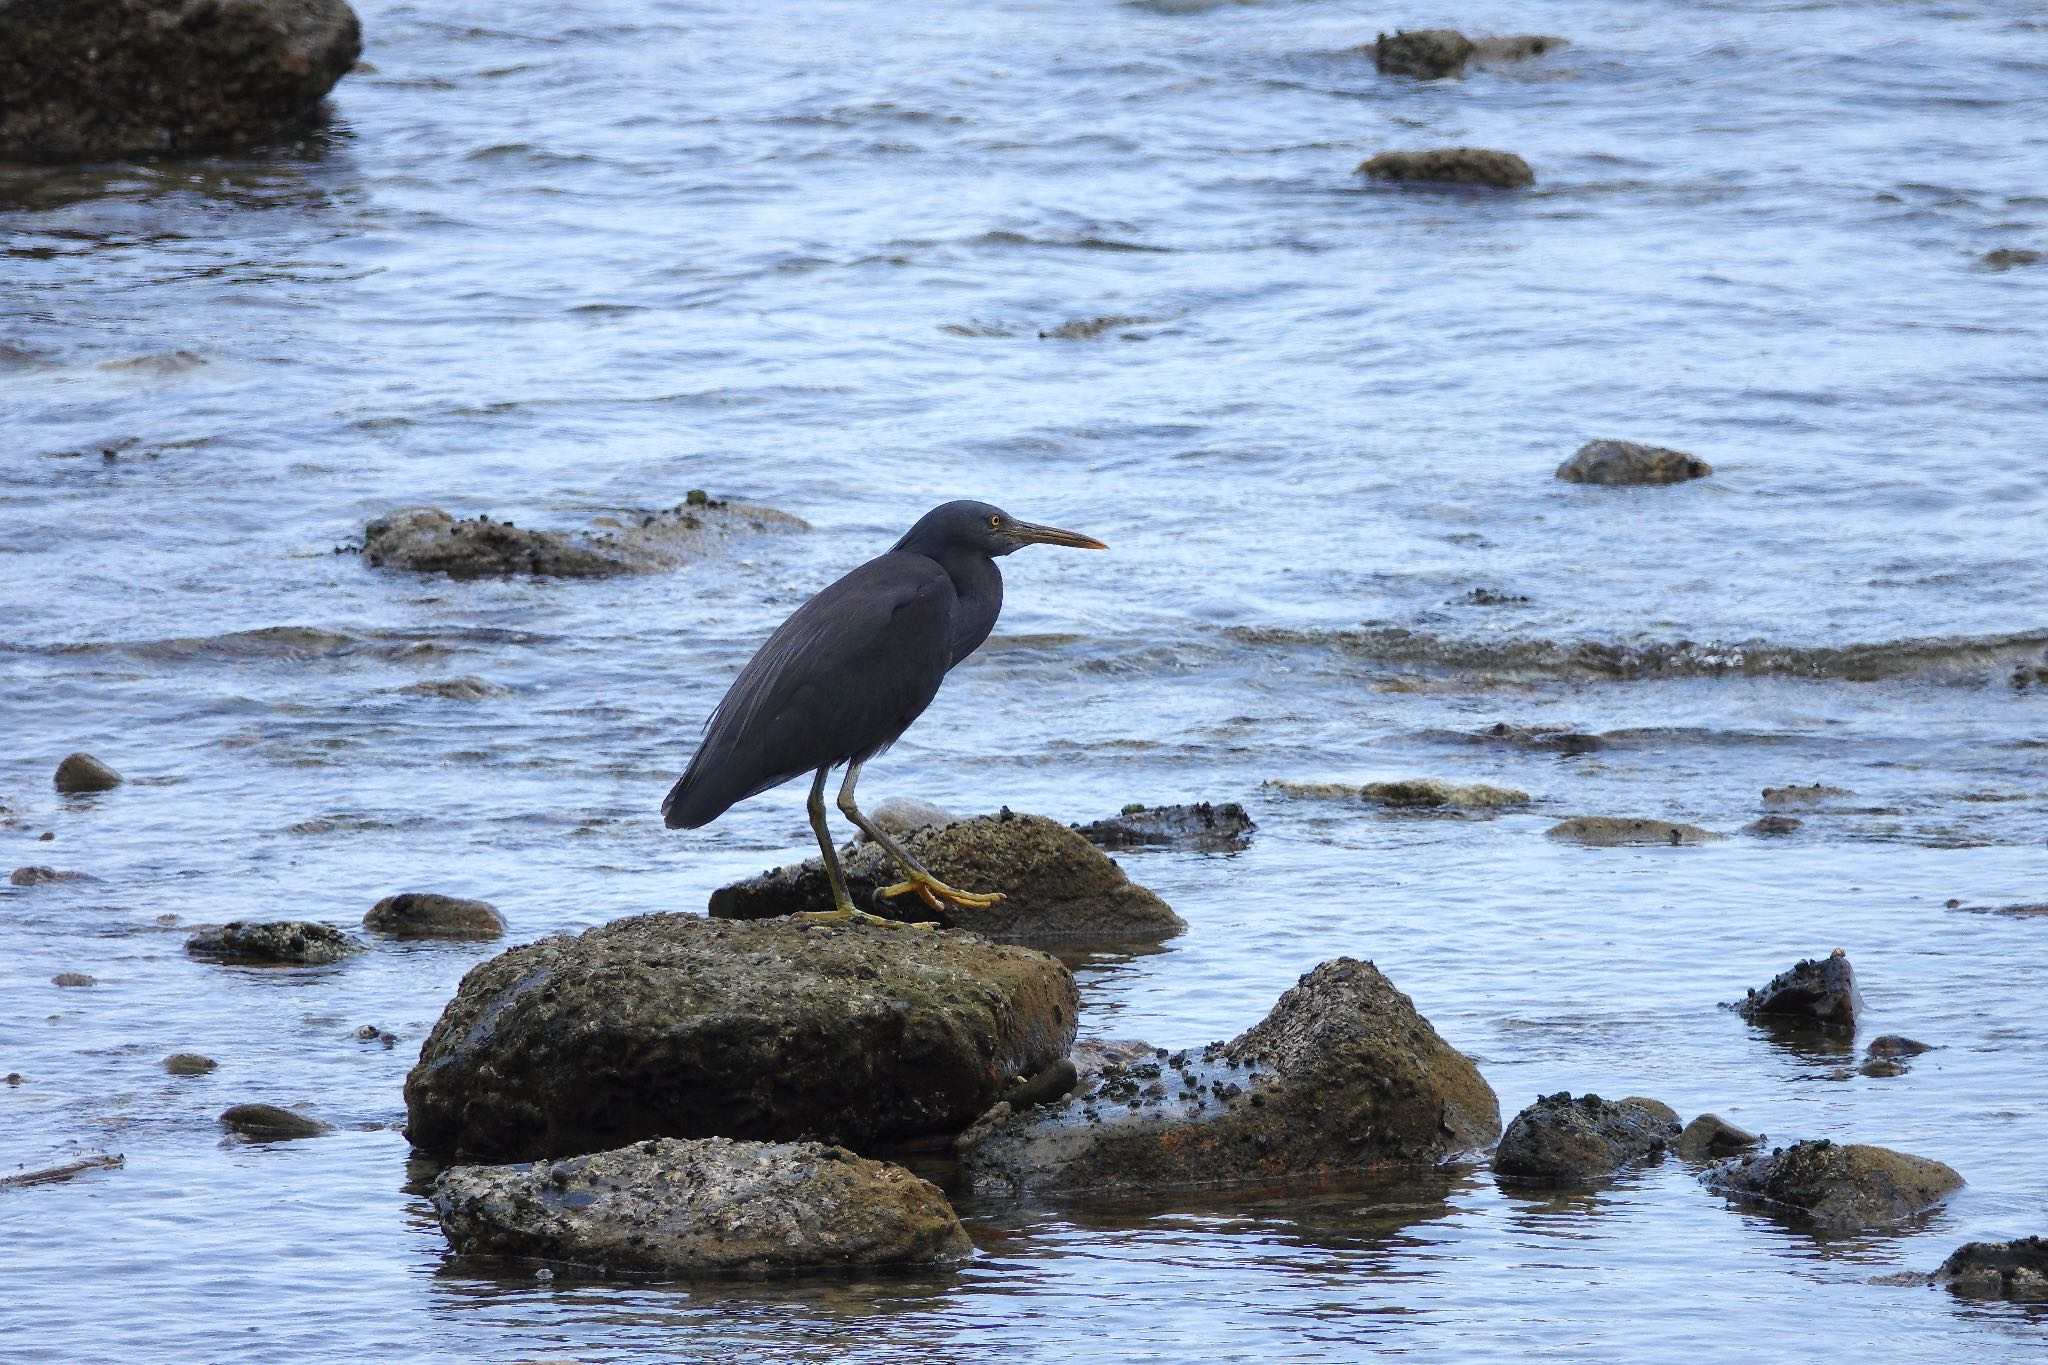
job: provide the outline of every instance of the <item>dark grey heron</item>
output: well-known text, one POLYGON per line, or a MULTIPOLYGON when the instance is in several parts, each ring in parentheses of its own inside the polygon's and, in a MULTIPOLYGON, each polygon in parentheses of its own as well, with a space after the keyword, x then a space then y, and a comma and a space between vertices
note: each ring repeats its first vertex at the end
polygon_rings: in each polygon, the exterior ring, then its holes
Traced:
POLYGON ((937 878, 858 808, 854 791, 863 764, 892 745, 932 702, 947 672, 984 643, 1000 613, 1004 584, 995 560, 1031 543, 1105 550, 1105 544, 1087 535, 1023 522, 986 503, 955 500, 928 511, 890 551, 858 567, 812 597, 778 627, 744 667, 708 721, 697 752, 662 804, 668 828, 701 828, 739 802, 806 773, 815 773, 807 805, 830 885, 835 909, 808 913, 808 919, 896 923, 857 909, 851 902, 827 824, 823 796, 828 773, 843 762, 848 768, 836 798, 840 811, 901 866, 904 879, 879 891, 886 898, 915 892, 933 909, 992 906, 1002 894, 960 891, 937 878))

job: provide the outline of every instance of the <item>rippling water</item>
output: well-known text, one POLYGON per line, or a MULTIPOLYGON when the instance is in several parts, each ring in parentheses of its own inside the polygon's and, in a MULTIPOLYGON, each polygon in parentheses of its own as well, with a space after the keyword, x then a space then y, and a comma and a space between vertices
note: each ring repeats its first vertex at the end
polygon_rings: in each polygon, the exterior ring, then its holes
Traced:
POLYGON ((1649 1357, 1741 1347, 1758 1358, 1992 1359, 2041 1346, 2039 1318, 1877 1281, 1974 1239, 2044 1232, 2048 917, 1980 912, 2047 900, 2048 268, 1985 269, 1988 249, 2048 246, 2048 28, 2023 5, 1551 3, 1404 14, 1333 4, 365 4, 366 58, 318 132, 274 154, 120 167, 0 170, 1 838, 14 855, 99 879, 0 891, 0 1143, 10 1166, 120 1150, 125 1167, 0 1196, 6 1350, 21 1359, 845 1360, 1649 1357), (291 915, 347 925, 391 890, 428 887, 495 901, 521 940, 645 910, 700 906, 714 885, 806 851, 800 790, 757 799, 702 833, 667 835, 654 813, 704 714, 756 640, 805 595, 953 494, 1102 535, 1111 556, 1018 555, 1000 631, 866 784, 974 812, 1005 804, 1081 821, 1135 800, 1242 799, 1262 828, 1241 856, 1135 853, 1124 862, 1192 922, 1164 952, 1087 963, 1085 1030, 1179 1045, 1237 1033, 1320 958, 1371 956, 1483 1070, 1510 1113, 1548 1090, 1650 1095, 1774 1134, 1879 1142, 1950 1162, 1970 1183, 1943 1211, 1895 1234, 1825 1241, 1708 1198, 1676 1161, 1585 1196, 1531 1196, 1469 1170, 1381 1185, 968 1212, 981 1255, 945 1276, 687 1288, 510 1278, 451 1259, 406 1164, 400 1080, 460 974, 494 947, 383 947, 338 967, 269 974, 190 962, 180 944, 193 923, 291 915), (371 516, 418 502, 549 526, 675 503, 693 486, 790 510, 815 526, 657 577, 456 583, 371 571, 345 550, 371 516), (1755 1035, 1716 1003, 1836 945, 1857 964, 1868 1026, 1938 1045, 1901 1077, 1755 1035), (1546 58, 1430 85, 1378 78, 1357 44, 1429 21, 1572 39, 1546 58), (1537 805, 1487 820, 1387 815, 1261 785, 1428 775, 1525 787, 1537 805), (1515 195, 1364 187, 1350 170, 1374 150, 1461 143, 1521 151, 1540 185, 1515 195), (1649 491, 1573 487, 1550 470, 1597 435, 1677 445, 1715 464, 1711 480, 1649 491), (1541 834, 1571 813, 1682 818, 1737 837, 1693 849, 1584 850, 1541 834), (339 1126, 322 1140, 261 1146, 222 1140, 213 1116, 244 1098, 299 1105, 339 1126), (1853 792, 1775 840, 1740 834, 1764 786, 1818 780, 1853 792), (55 798, 47 774, 83 747, 132 779, 103 797, 55 798), (467 702, 406 689, 457 676, 489 685, 467 702), (210 1077, 166 1077, 174 1050, 218 1058, 210 1077))

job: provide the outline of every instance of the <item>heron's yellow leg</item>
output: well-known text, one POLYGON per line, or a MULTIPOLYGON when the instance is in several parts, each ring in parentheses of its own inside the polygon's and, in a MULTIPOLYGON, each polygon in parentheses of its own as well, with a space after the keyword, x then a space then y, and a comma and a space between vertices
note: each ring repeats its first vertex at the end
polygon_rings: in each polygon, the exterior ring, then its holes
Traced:
POLYGON ((855 762, 850 765, 837 797, 837 803, 843 814, 886 852, 899 866, 905 875, 904 881, 882 888, 875 894, 890 899, 915 892, 932 910, 943 913, 949 908, 987 908, 1005 899, 1001 892, 982 893, 963 891, 948 885, 933 874, 858 808, 854 793, 861 763, 855 762))

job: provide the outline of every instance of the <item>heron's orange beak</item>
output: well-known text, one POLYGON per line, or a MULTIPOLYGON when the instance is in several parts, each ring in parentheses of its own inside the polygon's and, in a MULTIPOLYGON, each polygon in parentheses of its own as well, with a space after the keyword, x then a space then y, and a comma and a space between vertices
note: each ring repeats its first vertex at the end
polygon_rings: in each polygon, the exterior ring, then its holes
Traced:
POLYGON ((1051 527, 1021 522, 1015 522, 1004 528, 1006 534, 1020 543, 1039 543, 1085 549, 1104 550, 1108 548, 1103 542, 1087 535, 1051 527))

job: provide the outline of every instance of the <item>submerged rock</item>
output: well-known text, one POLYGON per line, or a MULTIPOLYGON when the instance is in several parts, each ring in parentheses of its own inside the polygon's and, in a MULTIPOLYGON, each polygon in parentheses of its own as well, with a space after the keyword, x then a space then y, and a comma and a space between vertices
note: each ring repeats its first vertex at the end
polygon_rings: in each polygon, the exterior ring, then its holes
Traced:
POLYGON ((1256 825, 1239 803, 1201 803, 1153 807, 1138 804, 1126 805, 1116 816, 1073 827, 1077 833, 1098 847, 1109 849, 1143 846, 1171 846, 1207 851, 1233 851, 1245 848, 1256 825))
POLYGON ((1930 1283, 1947 1286, 1953 1292, 1970 1297, 2003 1299, 2027 1303, 2048 1303, 2048 1240, 2037 1236, 2017 1239, 2010 1242, 1975 1242, 1964 1245, 1951 1254, 1929 1278, 1930 1283))
POLYGON ((1554 1187, 1578 1187, 1610 1177, 1628 1165, 1658 1159, 1681 1135, 1676 1113, 1657 1101, 1636 1097, 1610 1102, 1591 1094, 1574 1099, 1567 1091, 1539 1099, 1509 1122, 1492 1162, 1497 1175, 1554 1187))
POLYGON ((2048 252, 2034 249, 2018 248, 2000 248, 1989 251, 1982 256, 1981 263, 1989 269, 2001 271, 2017 267, 2037 264, 2048 259, 2048 252))
POLYGON ((362 48, 358 19, 345 0, 11 0, 0 12, 0 159, 56 160, 184 153, 213 146, 242 145, 268 139, 309 113, 356 61, 362 48))
POLYGON ((183 1076, 200 1075, 209 1073, 217 1068, 218 1063, 204 1055, 193 1053, 174 1053, 164 1058, 162 1065, 167 1074, 183 1076))
POLYGON ((330 1125, 287 1109, 264 1103, 235 1104, 218 1117, 221 1124, 240 1135, 257 1140, 279 1140, 316 1136, 331 1130, 330 1125))
POLYGON ((1592 846, 1607 847, 1642 845, 1692 845, 1727 837, 1689 824, 1650 819, 1613 817, 1573 817, 1560 822, 1545 832, 1549 837, 1592 846))
POLYGON ((1822 784, 1794 785, 1762 788, 1760 801, 1767 806, 1791 806, 1808 807, 1826 804, 1836 799, 1853 795, 1849 790, 1822 784))
POLYGON ((426 1040, 405 1085, 409 1138, 421 1150, 491 1160, 519 1160, 605 1150, 655 1135, 786 1140, 815 1137, 871 1149, 935 1133, 957 1133, 1015 1083, 1063 1057, 1074 1035, 1077 999, 1073 976, 1047 955, 958 933, 778 920, 736 924, 665 912, 622 919, 573 937, 556 935, 503 953, 470 971, 426 1040))
POLYGON ((1844 951, 1838 948, 1828 958, 1803 960, 1776 977, 1762 989, 1750 988, 1745 999, 1732 1005, 1745 1020, 1768 1022, 1775 1020, 1804 1021, 1833 1028, 1853 1028, 1860 1003, 1851 967, 1844 951))
POLYGON ((96 879, 85 873, 71 870, 61 870, 41 865, 17 867, 10 875, 10 885, 25 887, 73 881, 91 881, 96 879))
POLYGON ((1342 957, 1319 965, 1284 994, 1264 1020, 1232 1041, 1174 1054, 1127 1047, 1107 1054, 1072 1095, 1022 1114, 999 1104, 958 1141, 963 1177, 977 1194, 1113 1193, 1282 1179, 1405 1165, 1432 1165, 1486 1146, 1501 1131, 1497 1100, 1471 1061, 1448 1045, 1372 964, 1342 957))
POLYGON ((53 780, 56 790, 62 793, 87 793, 109 790, 123 783, 123 776, 91 755, 83 752, 78 752, 65 757, 55 771, 53 780))
POLYGON ((973 1246, 940 1190, 902 1168, 815 1143, 768 1143, 662 1138, 590 1155, 511 1166, 456 1166, 443 1171, 433 1185, 432 1200, 449 1242, 461 1253, 537 1257, 601 1269, 678 1276, 717 1274, 765 1275, 783 1272, 952 1262, 968 1258, 973 1246))
POLYGON ((1536 179, 1526 161, 1516 154, 1497 150, 1461 147, 1379 153, 1358 166, 1356 172, 1374 179, 1392 182, 1417 182, 1487 186, 1499 188, 1518 188, 1532 186, 1536 179))
POLYGON ((485 517, 457 519, 437 508, 414 508, 374 520, 365 527, 362 553, 371 566, 445 575, 458 579, 523 574, 564 577, 598 577, 662 570, 709 552, 715 545, 739 535, 806 527, 802 520, 776 510, 710 500, 692 500, 660 513, 601 518, 590 531, 533 530, 485 517))
POLYGON ((1455 785, 1435 777, 1365 784, 1359 793, 1364 802, 1398 808, 1438 808, 1443 807, 1488 808, 1527 804, 1531 798, 1527 792, 1484 784, 1455 785))
POLYGON ((1040 339, 1079 340, 1093 340, 1108 332, 1160 323, 1170 320, 1159 316, 1109 315, 1091 318, 1071 320, 1039 333, 1040 339))
POLYGON ((410 892, 385 897, 367 912, 362 925, 368 930, 402 939, 491 939, 503 936, 505 923, 495 908, 484 901, 432 893, 410 892))
POLYGON ((1936 1205, 1964 1183, 1959 1175, 1946 1164, 1875 1146, 1836 1143, 1824 1140, 1800 1142, 1764 1153, 1731 1160, 1709 1169, 1702 1178, 1709 1188, 1733 1200, 1764 1204, 1800 1214, 1824 1232, 1848 1232, 1893 1224, 1936 1205))
POLYGON ((1519 35, 1484 36, 1474 40, 1473 59, 1483 64, 1520 61, 1547 54, 1568 44, 1568 39, 1552 35, 1527 34, 1519 35))
POLYGON ((1475 50, 1475 44, 1458 31, 1449 29, 1429 29, 1413 31, 1399 31, 1390 37, 1382 32, 1373 47, 1376 69, 1383 74, 1435 79, 1460 74, 1467 60, 1475 50))
POLYGON ((1688 1123, 1678 1136, 1677 1149, 1679 1156, 1688 1160, 1703 1160, 1730 1157, 1754 1148, 1760 1140, 1757 1136, 1731 1124, 1714 1114, 1703 1114, 1688 1123))
POLYGON ((1901 1058, 1915 1056, 1931 1050, 1931 1045, 1898 1035, 1888 1034, 1872 1040, 1866 1047, 1866 1055, 1873 1058, 1901 1058))
MULTIPOLYGON (((893 796, 885 799, 868 812, 869 818, 887 833, 898 838, 930 825, 946 825, 956 822, 958 817, 934 803, 910 797, 893 796)), ((865 833, 859 837, 866 843, 865 833)))
POLYGON ((1762 817, 1743 827, 1744 832, 1757 836, 1772 837, 1791 834, 1802 828, 1803 822, 1795 817, 1775 814, 1762 817))
MULTIPOLYGON (((985 909, 950 909, 946 922, 978 933, 1025 940, 1086 939, 1104 942, 1156 942, 1179 933, 1186 925, 1157 895, 1130 881, 1116 863, 1075 832, 1043 816, 1004 813, 926 828, 900 839, 903 847, 942 880, 962 890, 1003 893, 1005 900, 985 909)), ((832 907, 823 861, 816 858, 720 888, 711 894, 708 913, 716 919, 755 920, 832 907)), ((916 895, 883 900, 874 893, 901 880, 900 868, 878 845, 867 844, 841 855, 842 867, 854 904, 889 918, 927 919, 933 914, 916 895)))
POLYGON ((92 987, 98 984, 97 979, 89 974, 68 971, 55 974, 52 978, 52 984, 61 988, 79 988, 92 987))
POLYGON ((1569 482, 1610 485, 1666 485, 1705 477, 1713 473, 1710 463, 1684 452, 1626 441, 1602 439, 1589 442, 1555 470, 1555 477, 1569 482))
POLYGON ((464 676, 452 678, 425 680, 406 685, 397 689, 400 694, 424 696, 447 700, 470 702, 504 694, 506 688, 475 677, 464 676))
POLYGON ((198 930, 187 938, 184 949, 193 956, 246 965, 317 965, 331 963, 365 950, 364 944, 336 929, 321 924, 299 921, 252 923, 238 921, 198 930))

